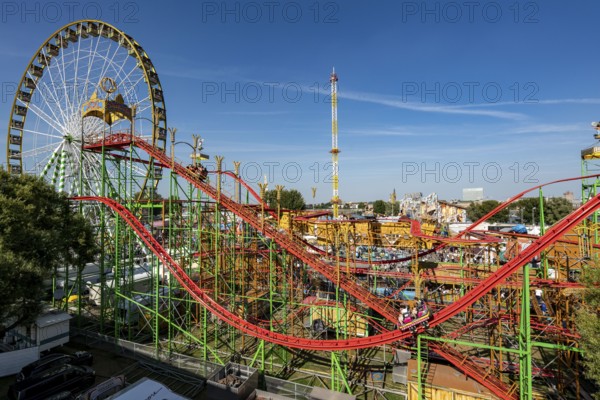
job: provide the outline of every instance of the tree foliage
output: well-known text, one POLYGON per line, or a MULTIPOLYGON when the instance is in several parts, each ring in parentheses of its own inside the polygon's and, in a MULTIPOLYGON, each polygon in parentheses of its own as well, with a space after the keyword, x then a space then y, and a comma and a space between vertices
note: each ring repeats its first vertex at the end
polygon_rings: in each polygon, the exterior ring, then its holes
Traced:
POLYGON ((550 225, 554 224, 569 214, 573 211, 573 205, 569 201, 564 198, 560 197, 554 197, 556 198, 551 198, 545 203, 544 208, 545 222, 550 225))
POLYGON ((92 261, 97 252, 92 228, 82 216, 71 210, 69 201, 64 194, 59 194, 51 187, 38 178, 24 175, 12 175, 0 168, 0 294, 0 338, 4 336, 5 331, 21 323, 29 323, 35 320, 42 308, 42 300, 44 296, 44 280, 50 278, 56 268, 66 265, 72 265, 82 269, 88 261, 92 261))
MULTIPOLYGON (((527 197, 519 200, 512 204, 509 208, 516 221, 527 224, 539 224, 540 220, 540 202, 539 197, 527 197)), ((573 211, 573 206, 569 201, 561 197, 554 197, 543 200, 544 220, 546 225, 551 225, 557 222, 573 211)))
MULTIPOLYGON (((467 215, 469 219, 473 222, 478 220, 492 210, 500 205, 501 203, 495 200, 487 200, 480 202, 475 202, 470 205, 467 210, 467 215)), ((500 222, 500 223, 508 221, 508 210, 504 209, 497 214, 491 217, 487 222, 500 222)))
MULTIPOLYGON (((301 193, 297 190, 293 189, 289 190, 283 189, 281 192, 281 201, 280 208, 290 210, 301 210, 305 208, 305 202, 303 197, 301 193)), ((266 192, 265 196, 265 200, 269 207, 273 209, 277 209, 277 191, 271 190, 266 192)))
POLYGON ((511 205, 510 208, 515 216, 518 217, 518 222, 525 224, 539 223, 539 197, 526 197, 520 199, 511 205))
POLYGON ((373 204, 373 212, 374 214, 385 215, 386 213, 386 202, 382 200, 376 200, 373 204))
MULTIPOLYGON (((540 220, 540 201, 538 197, 526 197, 517 201, 496 215, 490 218, 488 222, 514 222, 529 224, 539 224, 540 220), (509 213, 514 217, 509 221, 509 213)), ((560 197, 556 197, 543 200, 544 216, 545 224, 550 225, 554 224, 574 210, 572 204, 564 198, 560 197)), ((470 220, 474 222, 502 203, 494 200, 487 200, 480 203, 472 203, 467 210, 467 214, 470 220)))

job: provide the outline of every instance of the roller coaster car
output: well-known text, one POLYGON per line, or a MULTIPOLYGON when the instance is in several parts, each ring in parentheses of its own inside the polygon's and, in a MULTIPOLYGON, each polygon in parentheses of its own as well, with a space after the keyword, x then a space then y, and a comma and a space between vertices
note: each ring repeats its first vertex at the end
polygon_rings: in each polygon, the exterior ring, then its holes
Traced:
POLYGON ((414 334, 418 327, 423 326, 426 330, 429 326, 428 322, 432 316, 431 311, 425 303, 417 314, 417 318, 413 319, 411 315, 405 315, 401 323, 399 318, 398 328, 402 331, 410 330, 414 334))
POLYGON ((207 170, 201 165, 189 165, 187 168, 194 174, 202 181, 206 180, 207 174, 207 170))

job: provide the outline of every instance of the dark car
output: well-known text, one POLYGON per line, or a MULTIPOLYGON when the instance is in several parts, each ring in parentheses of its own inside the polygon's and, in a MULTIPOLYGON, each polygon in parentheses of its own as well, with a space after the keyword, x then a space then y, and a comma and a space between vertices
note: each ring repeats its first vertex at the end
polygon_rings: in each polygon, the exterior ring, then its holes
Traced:
POLYGON ((54 395, 62 395, 67 394, 65 392, 77 393, 88 388, 94 384, 95 380, 95 371, 91 368, 87 366, 78 366, 67 364, 61 366, 48 369, 35 376, 30 377, 15 383, 9 387, 8 396, 8 400, 38 400, 47 399, 54 395))
POLYGON ((91 353, 84 351, 80 351, 71 355, 59 353, 55 353, 49 354, 32 363, 25 366, 16 377, 17 382, 40 374, 49 369, 61 366, 65 364, 78 365, 84 365, 91 366, 93 361, 93 357, 91 353))

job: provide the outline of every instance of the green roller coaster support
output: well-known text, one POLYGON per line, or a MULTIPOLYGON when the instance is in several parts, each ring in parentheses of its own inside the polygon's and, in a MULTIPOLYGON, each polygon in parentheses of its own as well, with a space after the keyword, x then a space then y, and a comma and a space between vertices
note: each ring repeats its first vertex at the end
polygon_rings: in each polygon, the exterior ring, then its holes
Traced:
MULTIPOLYGON (((169 187, 168 210, 169 223, 167 225, 165 217, 163 218, 164 228, 166 228, 168 233, 167 233, 169 252, 173 257, 172 249, 174 249, 174 240, 177 234, 175 231, 174 216, 174 210, 173 203, 175 195, 175 189, 177 186, 177 177, 171 169, 169 176, 169 187)), ((169 286, 168 295, 168 312, 171 316, 172 297, 173 285, 172 283, 173 279, 168 279, 169 286)), ((169 321, 168 328, 168 351, 170 355, 172 351, 172 335, 173 329, 171 321, 169 321)), ((173 150, 172 152, 172 156, 174 159, 173 150)), ((184 268, 185 268, 185 265, 180 265, 184 268)), ((163 207, 164 209, 164 202, 163 207)))
MULTIPOLYGON (((421 340, 423 337, 422 335, 418 335, 417 338, 417 386, 418 384, 417 400, 421 400, 424 399, 424 393, 422 373, 422 347, 421 340)), ((408 390, 411 390, 409 386, 408 390)))
MULTIPOLYGON (((181 332, 185 336, 193 341, 197 342, 199 344, 204 348, 209 350, 217 363, 224 365, 223 361, 218 355, 218 354, 211 349, 203 342, 197 337, 192 334, 186 330, 174 324, 174 328, 181 332)), ((154 314, 155 310, 140 303, 131 298, 121 295, 120 296, 124 299, 128 301, 146 311, 153 314, 156 319, 161 319, 167 323, 171 324, 170 318, 164 316, 160 314, 154 314)), ((157 303, 158 299, 154 302, 157 303)))
POLYGON ((540 186, 539 190, 539 216, 540 236, 542 236, 545 232, 545 227, 544 206, 544 201, 543 190, 540 186))
MULTIPOLYGON (((106 288, 106 262, 105 239, 106 233, 105 212, 106 208, 103 203, 100 206, 100 291, 101 295, 100 304, 100 332, 104 332, 105 318, 105 314, 107 311, 106 299, 108 294, 106 288)), ((102 143, 101 156, 101 180, 100 195, 105 197, 106 165, 106 159, 104 139, 102 143)), ((103 129, 103 139, 106 132, 103 129)))
MULTIPOLYGON (((539 216, 540 236, 544 235, 546 230, 545 227, 545 217, 544 200, 543 191, 541 187, 539 189, 539 216)), ((540 255, 542 278, 546 279, 548 276, 548 260, 546 256, 546 252, 544 250, 540 255)))
POLYGON ((202 328, 203 340, 204 345, 203 348, 203 360, 208 360, 208 353, 207 355, 208 345, 207 341, 208 337, 207 330, 208 330, 207 321, 208 317, 208 313, 206 308, 203 308, 202 328))
MULTIPOLYGON (((269 244, 269 317, 269 327, 270 331, 274 331, 273 318, 274 320, 274 308, 273 304, 274 300, 274 295, 277 291, 277 276, 276 265, 275 261, 277 256, 276 251, 275 245, 272 239, 269 244)), ((273 369, 273 353, 269 352, 270 356, 271 370, 273 369)), ((261 301, 258 298, 257 301, 261 301)))
POLYGON ((570 351, 578 353, 582 353, 582 352, 579 348, 575 347, 562 345, 553 343, 549 343, 533 341, 531 343, 532 347, 540 347, 545 348, 562 351, 570 351))
MULTIPOLYGON (((114 307, 116 311, 120 302, 121 290, 120 279, 120 268, 117 266, 114 271, 113 281, 114 299, 114 307)), ((120 236, 120 232, 119 225, 120 219, 118 215, 114 215, 115 231, 115 243, 117 244, 115 247, 114 256, 116 263, 120 258, 119 256, 120 252, 120 246, 119 242, 120 236)), ((116 317, 117 313, 114 313, 115 317, 113 318, 114 322, 114 336, 119 337, 120 326, 119 325, 119 318, 116 317)))
MULTIPOLYGON (((290 287, 287 277, 293 275, 293 265, 290 261, 286 251, 282 250, 281 256, 282 264, 282 275, 284 276, 283 295, 282 318, 283 321, 288 321, 288 323, 284 324, 284 333, 288 334, 288 327, 291 322, 288 318, 290 314, 289 312, 291 307, 295 300, 293 291, 294 289, 291 285, 290 287)), ((283 357, 282 358, 285 365, 288 361, 288 352, 284 349, 282 349, 283 353, 283 357)))
MULTIPOLYGON (((159 305, 160 289, 160 273, 152 273, 153 281, 153 285, 155 300, 153 304, 154 306, 154 315, 153 340, 157 357, 159 355, 160 343, 160 320, 157 315, 160 315, 159 305)), ((149 219, 151 226, 151 234, 154 235, 154 230, 153 226, 155 208, 151 207, 149 210, 149 219)), ((153 158, 149 164, 151 173, 151 187, 154 187, 155 167, 153 158)), ((153 252, 151 254, 151 262, 152 270, 158 269, 158 260, 153 252)), ((155 190, 149 190, 149 203, 153 205, 154 203, 154 198, 155 190)))
POLYGON ((265 360, 264 347, 265 341, 260 339, 259 344, 249 365, 250 367, 254 367, 254 365, 259 355, 260 355, 261 359, 261 363, 260 370, 262 373, 264 370, 265 360))
POLYGON ((420 334, 418 336, 418 340, 422 340, 439 342, 444 343, 460 345, 489 350, 501 351, 515 354, 520 356, 525 353, 523 350, 519 349, 506 348, 502 347, 483 344, 479 343, 462 341, 461 340, 449 339, 438 337, 433 337, 426 335, 420 334))
POLYGON ((331 389, 335 391, 341 392, 344 388, 348 394, 353 394, 346 378, 346 374, 343 368, 337 355, 334 351, 330 351, 331 361, 331 389))
POLYGON ((274 298, 273 297, 276 290, 276 284, 275 280, 277 277, 275 262, 274 263, 276 255, 273 240, 269 244, 269 312, 271 317, 270 319, 269 328, 272 332, 274 328, 273 323, 273 318, 272 318, 274 311, 273 302, 274 298))
MULTIPOLYGON (((218 202, 215 202, 214 207, 214 229, 213 240, 214 262, 213 282, 214 298, 218 300, 220 292, 219 290, 220 262, 220 232, 221 222, 218 202)), ((214 339, 214 349, 218 348, 218 335, 215 330, 214 339)))
MULTIPOLYGON (((193 221, 195 220, 194 216, 192 212, 193 201, 192 201, 194 193, 193 192, 193 187, 190 182, 187 186, 187 195, 188 201, 186 206, 188 211, 189 218, 187 227, 188 233, 188 244, 189 248, 195 251, 199 251, 199 247, 195 245, 194 240, 194 225, 193 221)), ((192 307, 190 304, 185 310, 185 326, 192 326, 192 307)), ((192 277, 193 271, 193 263, 191 258, 190 260, 187 273, 192 277)), ((183 214, 183 202, 181 202, 180 205, 182 216, 183 214)), ((190 295, 186 292, 186 298, 190 295)))
MULTIPOLYGON (((591 197, 595 196, 598 192, 598 186, 600 183, 600 177, 595 177, 597 178, 592 178, 593 182, 589 183, 587 179, 582 181, 581 198, 582 203, 587 202, 591 197)), ((582 177, 590 174, 588 167, 588 160, 582 159, 582 169, 581 167, 582 177)), ((595 225, 597 225, 599 212, 597 211, 591 215, 591 222, 595 225)), ((598 244, 600 238, 598 230, 594 230, 593 244, 598 244)), ((584 224, 587 224, 588 219, 584 220, 584 224)))
POLYGON ((214 208, 214 249, 215 259, 214 282, 214 296, 217 300, 220 294, 219 288, 219 284, 220 268, 221 268, 220 261, 221 227, 221 217, 219 203, 215 201, 214 208))
POLYGON ((528 264, 523 265, 523 276, 521 304, 521 310, 519 336, 519 349, 522 351, 519 358, 520 362, 519 378, 520 388, 520 399, 532 399, 533 393, 532 370, 532 348, 530 318, 530 310, 531 302, 528 264))

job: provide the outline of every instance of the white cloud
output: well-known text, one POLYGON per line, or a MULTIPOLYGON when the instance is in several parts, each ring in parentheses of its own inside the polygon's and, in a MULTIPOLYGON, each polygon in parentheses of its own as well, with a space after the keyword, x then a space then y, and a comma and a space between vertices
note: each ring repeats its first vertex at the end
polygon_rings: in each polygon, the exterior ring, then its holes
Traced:
POLYGON ((404 102, 399 96, 393 96, 349 91, 345 91, 338 94, 338 98, 343 98, 351 100, 383 105, 396 108, 422 112, 452 114, 482 116, 513 120, 524 120, 528 118, 526 114, 501 111, 479 110, 473 110, 466 108, 461 108, 453 106, 435 105, 428 105, 425 103, 404 102))

